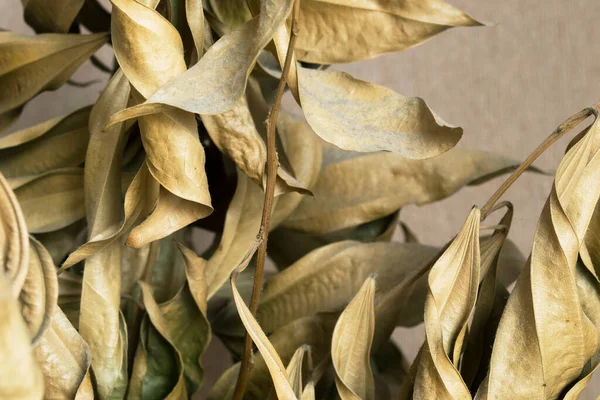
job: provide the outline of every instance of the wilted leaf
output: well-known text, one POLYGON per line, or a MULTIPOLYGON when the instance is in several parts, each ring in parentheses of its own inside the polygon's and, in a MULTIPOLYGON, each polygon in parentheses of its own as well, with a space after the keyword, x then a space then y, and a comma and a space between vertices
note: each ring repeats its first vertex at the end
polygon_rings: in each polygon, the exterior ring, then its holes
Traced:
POLYGON ((33 36, 25 36, 6 31, 0 33, 0 58, 5 61, 0 68, 0 117, 14 112, 43 90, 54 90, 63 85, 83 62, 108 40, 108 34, 77 35, 73 34, 45 34, 33 36))
POLYGON ((34 344, 49 326, 51 322, 50 320, 57 307, 58 291, 58 284, 55 266, 49 253, 38 241, 31 237, 30 240, 30 250, 29 265, 26 279, 22 289, 19 295, 19 301, 21 308, 23 317, 26 323, 34 344))
POLYGON ((310 346, 304 345, 298 348, 292 357, 292 358, 288 364, 286 370, 290 380, 290 384, 295 394, 296 398, 301 399, 303 391, 303 381, 302 377, 303 363, 304 357, 307 352, 310 352, 310 346))
POLYGON ((178 247, 184 258, 187 281, 189 288, 189 290, 200 311, 205 315, 207 314, 207 286, 205 274, 206 264, 207 264, 206 260, 196 254, 190 249, 178 243, 178 247))
POLYGON ((85 238, 84 230, 86 224, 84 219, 59 230, 47 233, 37 234, 35 236, 40 242, 49 252, 55 265, 60 265, 65 259, 69 252, 73 250, 82 243, 85 238))
POLYGON ((600 177, 600 127, 597 119, 586 135, 568 151, 558 167, 553 187, 540 217, 529 262, 519 277, 508 301, 498 328, 491 359, 489 374, 477 393, 477 399, 501 397, 522 398, 557 398, 580 376, 589 361, 598 351, 599 341, 597 330, 590 318, 584 311, 577 284, 577 263, 578 255, 600 194, 600 188, 596 183, 600 177))
POLYGON ((314 70, 306 68, 298 68, 299 95, 302 109, 308 123, 317 135, 329 142, 345 150, 368 152, 383 150, 396 152, 406 157, 417 159, 429 158, 443 153, 454 147, 462 135, 462 128, 449 126, 431 111, 421 98, 408 98, 384 87, 356 79, 342 72, 314 70))
POLYGON ((34 347, 34 355, 43 372, 45 380, 45 398, 52 399, 93 399, 93 391, 89 373, 91 358, 88 346, 60 309, 56 309, 52 315, 52 323, 50 327, 42 336, 39 341, 34 347))
POLYGON ((68 115, 51 119, 45 122, 0 138, 0 170, 10 182, 14 189, 38 175, 58 168, 75 167, 81 165, 84 161, 89 138, 88 121, 91 107, 85 107, 68 115))
MULTIPOLYGON (((159 89, 145 92, 132 82, 148 100, 144 104, 133 107, 120 113, 113 118, 113 122, 158 112, 165 109, 165 105, 179 108, 196 114, 216 114, 232 109, 244 93, 248 77, 260 51, 268 44, 278 26, 282 25, 292 8, 293 1, 288 0, 269 0, 261 3, 261 13, 230 33, 224 36, 209 49, 199 62, 185 72, 179 74, 159 89)), ((158 43, 162 47, 165 39, 161 37, 158 43)), ((153 40, 144 39, 149 42, 153 40)))
POLYGON ((324 149, 323 164, 318 182, 312 188, 315 198, 306 197, 290 217, 282 225, 314 234, 322 234, 356 225, 389 215, 408 204, 416 204, 421 205, 442 199, 454 193, 464 186, 474 182, 481 183, 483 179, 495 176, 499 172, 504 172, 520 163, 508 158, 491 153, 470 149, 457 148, 439 156, 425 160, 412 160, 393 153, 385 153, 367 154, 344 152, 329 146, 324 149))
POLYGON ((142 325, 141 332, 141 340, 136 355, 134 363, 128 398, 135 399, 164 399, 173 400, 187 398, 185 383, 183 372, 184 368, 181 355, 171 340, 167 329, 167 325, 159 307, 153 298, 151 288, 143 282, 139 282, 142 290, 144 303, 148 316, 142 325))
POLYGON ((462 351, 468 323, 475 305, 479 283, 480 265, 479 232, 480 210, 474 208, 456 237, 432 267, 428 277, 429 287, 425 304, 425 323, 426 339, 423 349, 415 362, 418 366, 414 386, 414 398, 455 399, 471 399, 470 394, 457 369, 462 351))
POLYGON ((2 174, 0 172, 0 266, 2 266, 3 275, 10 286, 10 292, 14 298, 17 298, 26 279, 29 263, 30 249, 26 223, 20 207, 16 197, 2 174))
POLYGON ((85 216, 84 199, 84 170, 80 168, 67 168, 50 171, 15 189, 15 193, 21 205, 29 233, 43 233, 61 229, 76 222, 85 216))
POLYGON ((379 290, 385 292, 396 284, 400 282, 414 270, 420 267, 437 252, 436 248, 415 244, 391 243, 375 243, 363 244, 359 242, 345 241, 328 245, 313 251, 268 281, 264 288, 257 316, 258 321, 267 333, 298 318, 326 311, 339 311, 352 297, 370 274, 375 273, 380 279, 379 290))
POLYGON ((0 398, 10 400, 34 400, 41 399, 44 394, 44 384, 42 372, 35 361, 31 347, 31 338, 21 314, 20 308, 12 292, 14 287, 3 273, 0 277, 0 318, 1 322, 0 327, 0 398))
POLYGON ((36 32, 41 33, 51 32, 60 33, 67 33, 74 21, 85 0, 27 0, 22 0, 24 8, 24 16, 25 20, 36 32))
POLYGON ((375 324, 374 300, 375 294, 375 279, 372 275, 364 283, 361 288, 339 317, 334 330, 332 340, 332 359, 336 374, 336 385, 342 400, 353 399, 362 399, 369 400, 375 398, 375 388, 373 376, 371 369, 370 356, 375 324))
POLYGON ((419 44, 448 29, 457 26, 478 26, 482 24, 442 0, 413 0, 398 2, 392 2, 352 0, 307 0, 301 2, 301 10, 299 18, 300 31, 296 45, 296 56, 303 61, 320 64, 344 63, 373 58, 386 53, 404 50, 419 44))

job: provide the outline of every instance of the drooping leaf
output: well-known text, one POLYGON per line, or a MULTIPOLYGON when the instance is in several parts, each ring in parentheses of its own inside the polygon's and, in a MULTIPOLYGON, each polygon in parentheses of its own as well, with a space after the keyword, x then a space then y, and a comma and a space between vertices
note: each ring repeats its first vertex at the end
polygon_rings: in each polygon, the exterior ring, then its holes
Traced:
POLYGON ((346 73, 331 71, 323 71, 304 68, 298 68, 299 95, 302 109, 308 123, 317 135, 329 142, 345 150, 368 152, 383 150, 396 152, 406 157, 417 159, 423 159, 439 155, 454 147, 462 135, 462 129, 448 125, 432 112, 421 98, 408 98, 384 87, 356 79, 346 73))
POLYGON ((90 107, 86 107, 65 116, 55 118, 23 130, 5 136, 0 139, 0 170, 10 182, 14 189, 38 175, 55 169, 80 166, 84 161, 89 138, 88 123, 90 107))
POLYGON ((426 337, 423 349, 415 362, 418 365, 413 389, 415 398, 462 399, 470 399, 471 395, 457 368, 462 351, 469 319, 475 306, 479 284, 480 264, 479 233, 480 211, 474 207, 459 233, 432 267, 428 280, 429 289, 425 303, 425 325, 426 337))
POLYGON ((39 341, 34 347, 34 355, 44 374, 45 392, 45 398, 54 399, 93 399, 93 391, 89 371, 91 356, 87 344, 68 320, 60 308, 56 308, 52 316, 52 323, 48 330, 44 332, 39 341))
POLYGON ((141 340, 136 355, 134 363, 128 399, 166 399, 171 400, 187 398, 182 357, 170 338, 167 328, 167 324, 158 305, 153 297, 151 288, 143 282, 139 282, 143 295, 143 301, 148 315, 141 327, 141 340))
POLYGON ((84 219, 59 230, 47 233, 35 234, 36 239, 47 249, 50 254, 55 265, 60 265, 65 260, 67 255, 83 242, 85 237, 84 232, 85 226, 86 224, 84 219))
MULTIPOLYGON (((216 114, 232 109, 244 93, 248 77, 260 51, 268 44, 278 26, 282 25, 292 8, 293 1, 288 0, 269 0, 261 3, 261 13, 230 33, 224 36, 209 49, 199 62, 187 71, 176 76, 165 85, 159 85, 160 89, 156 88, 147 94, 139 89, 148 100, 143 104, 124 111, 115 116, 112 122, 141 116, 158 112, 165 109, 165 105, 175 107, 197 114, 216 114)), ((159 43, 162 47, 162 38, 159 43)))
POLYGON ((599 342, 597 330, 590 318, 584 311, 577 284, 578 279, 577 262, 580 249, 600 195, 600 187, 595 183, 600 177, 600 121, 596 120, 585 136, 570 148, 558 167, 553 186, 539 220, 529 261, 520 275, 508 301, 497 331, 491 358, 489 373, 477 392, 477 399, 504 397, 521 398, 557 398, 579 377, 598 350, 599 342))
POLYGON ((396 2, 353 0, 306 0, 301 3, 301 10, 299 18, 299 33, 296 45, 296 56, 303 61, 320 64, 330 64, 350 62, 373 58, 386 53, 405 50, 421 43, 450 28, 458 26, 478 26, 482 24, 466 14, 441 0, 410 1, 396 2))
POLYGON ((336 375, 336 385, 342 400, 353 399, 362 399, 369 400, 375 398, 375 386, 371 367, 370 356, 375 324, 374 300, 375 296, 375 278, 371 276, 365 280, 361 288, 339 317, 334 330, 332 340, 332 359, 336 375))
POLYGON ((6 31, 0 33, 0 58, 5 61, 0 68, 0 119, 18 110, 28 101, 42 91, 47 90, 55 90, 66 82, 79 66, 107 41, 109 35, 105 34, 77 35, 73 34, 45 34, 33 36, 25 36, 6 31))
POLYGON ((62 0, 58 1, 40 0, 22 0, 24 7, 24 17, 26 22, 38 33, 67 33, 74 21, 85 0, 62 0))
POLYGON ((34 400, 41 399, 44 394, 44 377, 34 358, 31 346, 31 338, 26 325, 21 315, 20 308, 12 292, 15 285, 8 280, 9 276, 1 273, 0 278, 0 323, 0 398, 10 400, 34 400))
POLYGON ((361 244, 360 242, 344 241, 325 246, 310 253, 285 270, 276 275, 265 285, 257 315, 258 320, 265 331, 270 332, 298 318, 315 314, 320 312, 341 310, 361 286, 365 279, 372 273, 377 274, 380 280, 379 291, 384 292, 400 282, 414 270, 420 267, 437 252, 436 248, 421 245, 394 243, 377 243, 361 244))
POLYGON ((241 297, 237 289, 235 284, 237 276, 246 265, 235 270, 232 274, 231 279, 231 283, 234 301, 240 317, 244 326, 261 354, 272 378, 273 382, 278 398, 291 399, 297 399, 285 368, 277 352, 252 314, 241 297))
POLYGON ((44 233, 64 228, 85 217, 84 196, 84 170, 80 168, 64 168, 45 173, 16 189, 15 193, 23 211, 29 232, 34 233, 44 233))
POLYGON ((480 183, 519 164, 517 161, 491 153, 469 149, 457 148, 434 158, 423 160, 412 160, 393 153, 383 153, 367 154, 343 152, 331 146, 324 148, 323 164, 318 182, 311 189, 316 196, 312 198, 305 198, 291 216, 282 225, 314 234, 322 234, 356 225, 389 215, 408 204, 416 204, 421 205, 442 199, 454 193, 464 186, 475 182, 480 183), (374 171, 367 175, 364 171, 374 171))
POLYGON ((28 273, 30 251, 29 246, 29 241, 25 219, 15 195, 9 186, 1 172, 0 175, 0 266, 2 266, 3 275, 10 286, 10 292, 14 298, 17 298, 22 288, 28 273))
POLYGON ((206 266, 207 263, 205 259, 197 255, 190 249, 178 243, 178 247, 184 257, 186 276, 190 292, 199 310, 205 315, 207 314, 207 286, 205 274, 206 266))
POLYGON ((57 307, 58 293, 58 284, 55 266, 49 253, 38 241, 30 236, 30 250, 29 265, 26 279, 22 289, 19 295, 19 301, 21 308, 23 317, 26 323, 34 344, 44 332, 50 326, 52 317, 55 313, 57 307))

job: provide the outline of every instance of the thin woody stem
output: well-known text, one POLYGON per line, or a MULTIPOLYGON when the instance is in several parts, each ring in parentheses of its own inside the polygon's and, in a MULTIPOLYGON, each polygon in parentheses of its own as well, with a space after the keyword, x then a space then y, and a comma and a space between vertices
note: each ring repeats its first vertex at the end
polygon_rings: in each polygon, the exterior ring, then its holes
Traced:
POLYGON ((493 207, 506 191, 522 174, 525 170, 531 166, 536 159, 564 135, 569 132, 585 119, 592 115, 598 116, 598 112, 597 108, 600 104, 600 102, 593 107, 589 107, 584 109, 570 117, 557 127, 526 159, 506 180, 495 192, 481 209, 481 220, 485 219, 492 210, 493 207))
MULTIPOLYGON (((298 20, 300 0, 296 0, 292 14, 292 21, 290 38, 286 56, 274 103, 266 123, 267 129, 267 152, 266 183, 264 203, 260 228, 257 240, 259 244, 253 287, 249 308, 254 317, 258 308, 262 286, 267 246, 267 242, 277 177, 278 161, 276 149, 276 125, 282 98, 286 85, 286 80, 291 64, 298 31, 298 20)), ((241 400, 246 390, 252 365, 252 339, 246 331, 242 360, 233 398, 235 400, 241 400)))

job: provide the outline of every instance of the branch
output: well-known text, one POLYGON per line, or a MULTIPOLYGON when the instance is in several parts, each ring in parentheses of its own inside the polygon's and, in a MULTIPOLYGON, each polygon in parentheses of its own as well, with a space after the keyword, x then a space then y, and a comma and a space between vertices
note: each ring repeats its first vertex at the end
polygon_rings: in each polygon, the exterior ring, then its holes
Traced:
MULTIPOLYGON (((267 243, 277 175, 278 163, 276 148, 276 125, 282 98, 286 85, 286 79, 290 68, 298 31, 298 20, 300 0, 296 0, 292 14, 292 27, 286 56, 274 103, 266 123, 267 129, 267 159, 266 174, 267 178, 261 224, 257 240, 259 244, 253 287, 249 308, 254 317, 258 308, 264 273, 264 265, 266 257, 267 243)), ((244 349, 239 373, 233 397, 234 400, 241 400, 246 390, 252 365, 252 339, 246 331, 244 349)))

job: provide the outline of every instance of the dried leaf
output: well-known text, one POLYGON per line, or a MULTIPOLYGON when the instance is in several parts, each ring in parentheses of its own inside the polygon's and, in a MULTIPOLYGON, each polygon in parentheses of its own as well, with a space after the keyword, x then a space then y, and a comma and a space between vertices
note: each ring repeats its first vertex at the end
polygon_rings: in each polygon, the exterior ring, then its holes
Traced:
MULTIPOLYGON (((118 121, 155 113, 166 109, 165 105, 179 108, 197 114, 217 114, 232 109, 244 94, 249 74, 260 52, 269 42, 278 26, 282 25, 292 8, 293 1, 288 0, 269 0, 261 3, 261 13, 230 33, 224 36, 209 49, 199 62, 185 72, 176 76, 165 85, 161 84, 153 90, 144 92, 132 81, 134 85, 148 99, 144 104, 133 107, 118 114, 112 120, 113 124, 118 121)), ((162 48, 164 39, 160 36, 159 44, 162 48)))
MULTIPOLYGON (((13 285, 3 273, 0 277, 0 318, 1 322, 0 327, 0 398, 10 400, 36 400, 42 398, 44 394, 44 380, 42 372, 36 362, 32 353, 30 335, 21 315, 20 308, 13 294, 13 285)), ((4 182, 1 177, 0 181, 4 182)))
POLYGON ((34 355, 43 372, 45 380, 45 398, 54 399, 93 399, 93 391, 89 371, 91 356, 87 344, 68 320, 60 308, 56 308, 52 316, 52 323, 50 327, 42 336, 34 348, 34 355))
POLYGON ((205 315, 207 314, 207 285, 205 276, 206 264, 207 264, 206 260, 198 256, 190 249, 178 243, 178 247, 184 258, 185 262, 185 267, 187 280, 190 292, 200 311, 205 315))
POLYGON ((462 135, 462 129, 449 126, 431 111, 421 98, 408 98, 382 86, 362 81, 342 72, 314 70, 306 68, 298 68, 298 76, 300 103, 307 121, 316 134, 325 140, 345 150, 368 152, 383 150, 394 151, 406 157, 417 159, 429 158, 443 153, 454 147, 462 135))
POLYGON ((35 343, 38 339, 51 324, 50 320, 57 307, 58 293, 58 284, 55 266, 49 253, 38 241, 30 236, 30 250, 29 265, 26 279, 22 289, 19 295, 19 301, 21 308, 23 317, 30 333, 33 342, 35 343))
POLYGON ((599 340, 596 327, 584 311, 577 284, 577 261, 580 249, 600 195, 600 187, 595 183, 599 179, 600 121, 596 120, 585 136, 568 151, 558 167, 553 187, 540 217, 529 262, 519 277, 508 301, 497 331, 488 376, 479 388, 476 398, 480 399, 501 397, 524 398, 558 398, 581 374, 589 361, 598 352, 599 340))
POLYGON ((353 399, 362 399, 369 400, 375 398, 375 385, 371 369, 370 356, 375 324, 374 298, 375 294, 375 279, 373 275, 365 280, 361 288, 339 317, 333 333, 332 344, 332 359, 336 374, 336 385, 342 400, 353 399))
POLYGON ((84 201, 84 170, 80 168, 63 168, 45 173, 16 189, 15 193, 21 205, 29 233, 43 233, 61 229, 76 222, 85 216, 84 201))
POLYGON ((108 34, 79 35, 71 34, 45 34, 33 36, 25 36, 6 31, 0 33, 0 56, 5 61, 0 69, 0 117, 14 112, 43 90, 54 90, 63 85, 77 68, 100 47, 107 42, 108 34))
POLYGON ((310 351, 310 346, 306 345, 301 345, 296 351, 289 362, 287 366, 286 371, 288 375, 290 380, 290 384, 293 389, 295 396, 299 399, 301 399, 303 391, 303 383, 302 376, 303 362, 305 354, 310 351))
POLYGON ((456 237, 432 267, 428 280, 429 288, 425 304, 425 325, 426 339, 423 349, 416 361, 418 367, 414 384, 414 398, 465 399, 472 398, 457 368, 462 351, 469 319, 474 309, 479 285, 480 263, 479 234, 480 210, 474 208, 456 237))
POLYGON ((422 245, 395 243, 375 243, 363 244, 359 242, 345 241, 328 245, 313 251, 268 281, 264 288, 257 316, 258 321, 266 332, 270 332, 298 318, 326 311, 339 311, 351 298, 370 274, 376 273, 380 280, 379 290, 384 293, 407 276, 435 254, 437 249, 422 245))
POLYGON ((183 372, 184 368, 181 355, 171 340, 167 329, 167 325, 159 307, 152 295, 152 288, 143 282, 139 282, 141 290, 142 289, 144 305, 148 314, 142 326, 142 338, 135 359, 133 368, 131 386, 128 398, 133 399, 166 399, 171 400, 187 398, 185 383, 183 372))
POLYGON ((38 0, 22 0, 24 8, 24 16, 25 20, 36 32, 41 33, 51 32, 60 33, 67 33, 84 3, 84 0, 62 0, 58 1, 38 0))
POLYGON ((439 156, 425 160, 412 160, 393 153, 385 153, 367 154, 343 152, 330 146, 324 149, 323 163, 319 179, 312 188, 315 198, 305 198, 291 216, 284 222, 283 226, 315 234, 322 234, 356 225, 389 215, 408 204, 416 204, 421 205, 442 199, 454 193, 464 186, 474 182, 481 183, 483 178, 494 177, 498 171, 504 172, 520 163, 505 157, 477 150, 457 148, 439 156), (364 171, 378 171, 365 175, 364 171))
POLYGON ((91 107, 86 107, 65 116, 55 118, 23 130, 5 136, 0 139, 0 170, 10 182, 12 187, 15 188, 41 174, 55 169, 79 166, 83 163, 89 138, 88 121, 91 107))
MULTIPOLYGON (((190 30, 193 39, 196 52, 196 60, 201 58, 204 53, 205 23, 203 0, 185 0, 185 10, 186 20, 190 30)), ((195 65, 195 62, 191 63, 195 65)))
POLYGON ((4 276, 10 286, 10 292, 14 298, 17 298, 23 286, 27 276, 28 271, 30 250, 26 222, 16 197, 1 172, 0 174, 0 266, 2 266, 4 276))
POLYGON ((85 237, 84 229, 86 224, 84 219, 59 230, 47 233, 39 234, 34 235, 47 250, 50 254, 55 265, 60 265, 66 258, 69 252, 73 251, 77 246, 81 244, 85 237))
POLYGON ((405 50, 421 43, 450 28, 458 26, 478 26, 482 24, 442 0, 410 1, 396 2, 352 0, 306 0, 301 3, 301 10, 299 18, 299 33, 296 45, 296 56, 303 61, 320 64, 330 64, 350 62, 373 58, 386 53, 405 50))

